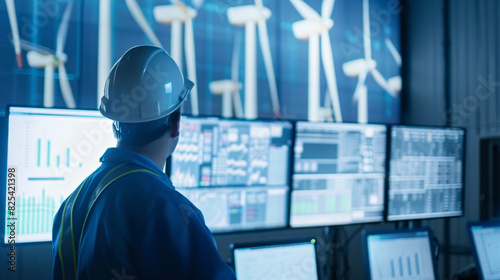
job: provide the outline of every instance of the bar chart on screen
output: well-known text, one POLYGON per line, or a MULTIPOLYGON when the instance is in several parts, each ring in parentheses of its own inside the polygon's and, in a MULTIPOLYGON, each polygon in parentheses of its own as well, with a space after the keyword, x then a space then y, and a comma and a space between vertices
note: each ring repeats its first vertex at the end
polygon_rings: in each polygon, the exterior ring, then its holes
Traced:
POLYGON ((88 176, 100 165, 99 159, 108 147, 113 147, 116 143, 111 130, 111 121, 103 118, 98 111, 28 108, 13 107, 9 111, 8 166, 17 166, 16 213, 18 223, 16 239, 16 243, 50 241, 52 236, 52 226, 54 217, 63 202, 81 183, 88 176))
POLYGON ((370 242, 370 259, 372 263, 370 267, 371 271, 372 279, 429 279, 434 279, 434 275, 431 251, 426 236, 413 238, 383 239, 370 236, 369 238, 374 238, 370 242))

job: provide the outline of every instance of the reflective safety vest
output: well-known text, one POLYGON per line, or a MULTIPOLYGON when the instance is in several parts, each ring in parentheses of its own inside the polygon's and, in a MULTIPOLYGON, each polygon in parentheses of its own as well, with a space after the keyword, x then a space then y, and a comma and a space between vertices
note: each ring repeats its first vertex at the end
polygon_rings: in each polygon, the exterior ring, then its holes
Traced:
POLYGON ((115 181, 127 175, 139 172, 152 174, 150 175, 161 177, 159 174, 135 164, 127 163, 123 163, 110 170, 95 187, 91 196, 87 203, 87 211, 81 227, 82 231, 75 236, 74 227, 73 212, 75 203, 78 199, 80 193, 86 184, 88 177, 84 180, 76 190, 69 196, 64 205, 61 222, 58 249, 58 255, 61 266, 62 276, 63 279, 78 279, 77 272, 78 256, 77 247, 79 251, 85 231, 86 222, 90 215, 94 204, 102 193, 115 181))

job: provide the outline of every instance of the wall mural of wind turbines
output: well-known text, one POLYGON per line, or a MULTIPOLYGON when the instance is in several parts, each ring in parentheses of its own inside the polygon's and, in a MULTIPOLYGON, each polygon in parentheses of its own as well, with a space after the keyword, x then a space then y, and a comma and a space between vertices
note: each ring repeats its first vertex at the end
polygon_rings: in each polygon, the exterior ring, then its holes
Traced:
POLYGON ((16 59, 18 68, 22 68, 21 46, 20 41, 19 32, 16 13, 15 7, 14 0, 6 0, 6 5, 9 19, 10 27, 11 27, 13 44, 15 49, 16 59))
POLYGON ((309 73, 308 78, 309 82, 308 103, 308 121, 323 121, 329 117, 321 113, 326 111, 320 109, 320 66, 319 62, 320 58, 320 48, 319 41, 321 37, 321 55, 333 109, 336 122, 342 122, 342 117, 338 91, 333 57, 329 32, 334 24, 331 18, 335 0, 323 0, 321 10, 321 16, 313 9, 301 0, 291 0, 291 2, 304 19, 296 22, 292 24, 293 32, 296 38, 309 41, 309 67, 308 65, 309 73))
POLYGON ((64 48, 68 32, 68 27, 72 9, 74 2, 70 0, 67 5, 58 29, 57 36, 56 50, 55 52, 51 50, 23 40, 20 47, 27 50, 27 58, 29 66, 36 68, 44 68, 44 90, 43 107, 54 107, 54 68, 57 67, 59 75, 59 80, 61 92, 64 100, 68 108, 76 108, 76 104, 73 95, 65 66, 67 60, 67 56, 64 52, 64 48))
POLYGON ((277 86, 272 59, 266 22, 270 18, 272 14, 270 10, 263 6, 262 0, 255 0, 255 5, 248 5, 228 8, 227 12, 228 18, 230 23, 236 26, 245 26, 245 79, 244 83, 245 95, 245 119, 255 119, 258 117, 257 102, 257 60, 256 55, 257 51, 256 42, 256 26, 257 24, 261 50, 263 55, 267 74, 274 114, 276 117, 280 117, 280 109, 277 86))
POLYGON ((173 58, 181 69, 183 68, 182 41, 182 24, 184 24, 184 46, 187 68, 187 77, 195 83, 195 85, 191 91, 190 95, 191 107, 191 114, 195 116, 199 114, 198 97, 198 90, 196 70, 195 41, 193 30, 193 20, 197 15, 197 11, 194 9, 185 5, 181 0, 172 0, 173 5, 168 5, 156 6, 154 9, 154 16, 156 21, 163 24, 171 25, 170 53, 173 58))
MULTIPOLYGON (((371 74, 377 84, 393 97, 396 98, 397 94, 397 89, 392 87, 391 86, 377 69, 377 62, 372 59, 372 49, 370 29, 369 8, 369 0, 363 0, 363 31, 364 53, 365 58, 358 59, 344 63, 343 66, 343 70, 346 75, 350 77, 358 77, 358 80, 353 99, 358 102, 358 117, 357 121, 360 123, 368 123, 368 90, 365 82, 368 74, 371 74)), ((397 81, 392 84, 396 85, 397 81)))
MULTIPOLYGON (((190 0, 160 0, 86 1, 79 3, 77 29, 81 37, 69 36, 71 42, 64 51, 66 13, 70 13, 73 1, 59 0, 52 1, 54 14, 48 14, 48 26, 35 22, 47 9, 41 6, 45 2, 32 0, 5 0, 3 22, 0 28, 10 39, 9 46, 15 54, 4 52, 7 63, 0 65, 0 74, 10 72, 15 75, 3 83, 14 92, 26 92, 32 105, 36 101, 54 107, 54 79, 58 77, 64 101, 68 107, 75 107, 73 91, 78 94, 79 106, 96 108, 96 87, 99 102, 111 64, 127 49, 138 44, 152 44, 165 47, 184 70, 187 77, 196 82, 197 87, 191 95, 190 109, 183 113, 254 119, 259 118, 279 118, 317 121, 398 123, 400 119, 401 66, 399 13, 391 13, 392 0, 296 0, 282 1, 260 0, 216 1, 190 0), (39 68, 44 70, 44 95, 40 96, 38 84, 33 84, 33 73, 43 73, 28 69, 39 68), (35 23, 31 26, 38 35, 33 39, 26 35, 26 17, 35 23), (73 60, 77 63, 75 75, 70 75, 72 88, 65 72, 68 59, 73 70, 73 60), (56 51, 39 45, 49 46, 56 32, 58 37, 56 51), (73 42, 75 38, 82 43, 78 46, 73 42), (97 11, 100 17, 89 16, 97 11), (25 54, 28 62, 22 65, 25 54)), ((4 103, 21 102, 27 97, 12 94, 11 98, 4 98, 4 103)))

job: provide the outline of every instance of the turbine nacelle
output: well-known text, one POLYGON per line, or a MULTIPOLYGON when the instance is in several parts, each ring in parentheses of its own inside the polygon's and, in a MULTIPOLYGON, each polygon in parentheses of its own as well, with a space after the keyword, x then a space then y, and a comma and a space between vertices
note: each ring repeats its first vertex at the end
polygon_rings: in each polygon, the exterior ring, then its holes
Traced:
POLYGON ((36 51, 29 51, 27 54, 27 58, 28 64, 32 67, 39 68, 43 68, 50 64, 54 66, 55 58, 55 56, 51 54, 43 54, 36 51))
POLYGON ((292 29, 295 37, 302 40, 307 40, 312 35, 316 34, 320 34, 326 31, 328 31, 332 28, 334 24, 333 20, 329 19, 318 20, 312 19, 305 19, 292 23, 292 29))
POLYGON ((388 86, 396 92, 400 92, 402 89, 402 81, 401 76, 396 76, 388 79, 388 86))
POLYGON ((220 80, 218 81, 214 81, 209 83, 209 88, 212 93, 216 95, 221 95, 228 92, 233 92, 238 91, 241 87, 241 83, 231 80, 220 80))
POLYGON ((346 76, 352 77, 356 77, 362 74, 362 73, 366 73, 373 69, 375 69, 377 65, 376 61, 372 60, 373 59, 368 60, 363 58, 359 59, 358 59, 344 63, 342 66, 342 68, 346 76))
POLYGON ((188 7, 184 5, 164 5, 162 6, 158 6, 154 7, 153 11, 154 15, 156 21, 165 24, 169 24, 175 21, 182 22, 186 21, 191 20, 197 16, 197 12, 195 9, 188 7))
POLYGON ((247 6, 232 7, 227 9, 228 18, 230 23, 234 25, 240 26, 244 26, 248 22, 257 22, 260 20, 266 20, 271 17, 272 13, 268 8, 264 7, 260 7, 252 5, 245 5, 247 6))

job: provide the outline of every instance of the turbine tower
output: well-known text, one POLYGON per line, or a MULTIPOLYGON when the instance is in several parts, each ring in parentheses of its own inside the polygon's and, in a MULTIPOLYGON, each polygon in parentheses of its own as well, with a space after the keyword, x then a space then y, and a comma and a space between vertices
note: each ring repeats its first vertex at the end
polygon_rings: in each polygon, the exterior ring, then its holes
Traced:
POLYGON ((196 64, 194 38, 192 21, 197 15, 197 11, 185 5, 180 0, 172 0, 173 5, 156 6, 153 11, 155 19, 158 22, 171 25, 171 49, 170 54, 181 70, 183 69, 182 40, 182 24, 184 24, 184 50, 186 54, 187 73, 187 77, 192 80, 195 84, 190 94, 191 108, 191 112, 194 116, 199 114, 198 97, 197 87, 196 64))
POLYGON ((241 44, 241 33, 237 33, 237 35, 234 41, 232 60, 231 69, 231 79, 222 80, 214 81, 209 84, 209 88, 213 95, 222 95, 222 116, 226 118, 233 118, 233 106, 236 118, 242 118, 244 117, 242 104, 239 92, 241 85, 239 81, 239 59, 241 44))
POLYGON ((290 0, 293 5, 304 19, 293 23, 292 28, 295 37, 299 39, 309 41, 308 92, 308 121, 322 121, 326 119, 320 106, 320 51, 319 53, 320 46, 319 42, 321 37, 321 55, 331 101, 332 103, 335 121, 342 122, 342 117, 338 92, 335 71, 334 63, 329 32, 334 23, 331 17, 335 0, 323 0, 321 10, 321 16, 313 9, 301 0, 290 0))
POLYGON ((364 52, 365 57, 344 63, 342 68, 347 77, 358 77, 358 80, 353 99, 358 102, 358 123, 368 123, 368 108, 366 80, 368 73, 370 73, 376 82, 378 84, 393 97, 397 97, 397 91, 393 89, 376 68, 377 64, 375 60, 372 59, 371 48, 371 38, 369 22, 369 0, 363 0, 363 30, 364 52))
POLYGON ((257 69, 256 46, 256 24, 258 28, 260 46, 262 51, 269 85, 274 115, 280 117, 280 109, 276 81, 272 60, 266 21, 272 14, 270 10, 263 6, 262 0, 255 0, 255 5, 248 5, 229 8, 227 12, 229 22, 234 25, 239 26, 245 26, 245 80, 244 84, 245 92, 245 119, 255 119, 258 117, 257 106, 257 69))
POLYGON ((16 13, 15 7, 14 0, 6 0, 6 3, 9 20, 12 32, 12 37, 15 51, 17 64, 18 68, 22 68, 21 46, 18 28, 16 13))
POLYGON ((67 61, 67 55, 63 52, 67 36, 69 20, 74 1, 70 1, 67 6, 63 15, 57 34, 57 44, 55 53, 51 50, 28 42, 22 41, 21 43, 21 47, 28 50, 27 57, 28 64, 32 67, 37 68, 44 68, 44 99, 43 103, 44 107, 54 107, 54 67, 58 67, 60 87, 62 95, 67 107, 70 108, 75 108, 76 106, 64 63, 67 61))

